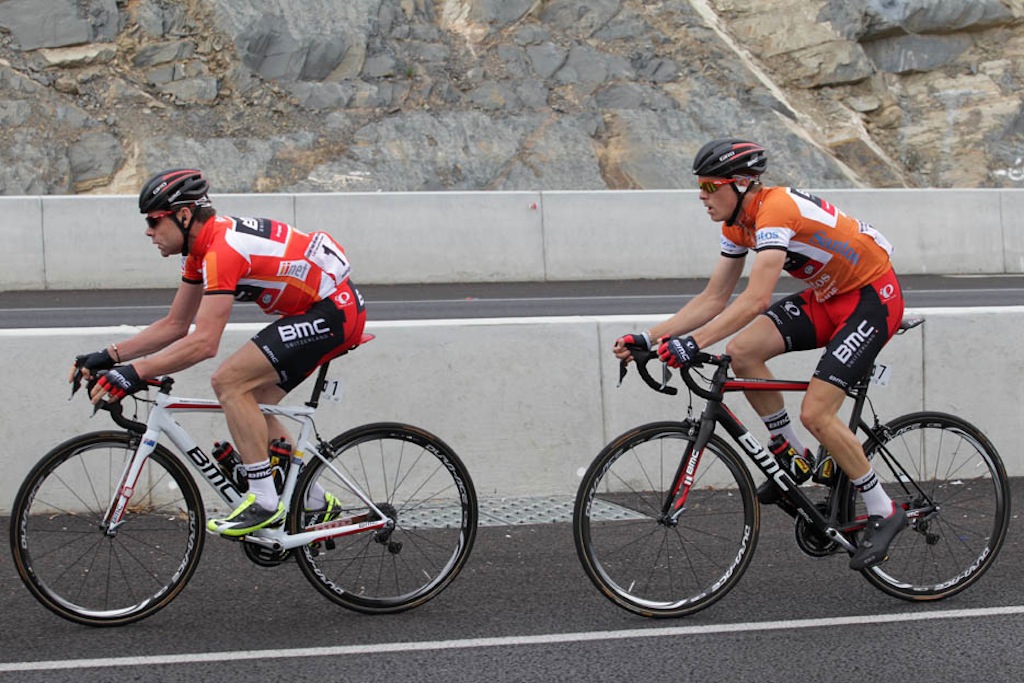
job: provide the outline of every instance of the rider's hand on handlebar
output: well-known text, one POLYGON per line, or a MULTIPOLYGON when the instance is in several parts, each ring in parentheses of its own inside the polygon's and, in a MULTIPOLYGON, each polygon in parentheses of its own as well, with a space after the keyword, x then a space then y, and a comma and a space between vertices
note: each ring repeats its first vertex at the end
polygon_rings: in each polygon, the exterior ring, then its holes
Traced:
POLYGON ((629 346, 637 346, 651 351, 652 345, 649 333, 645 332, 627 334, 620 337, 615 341, 613 348, 613 352, 620 360, 629 361, 633 360, 632 353, 629 346))
POLYGON ((684 337, 669 337, 662 342, 658 349, 658 357, 670 366, 677 368, 686 368, 695 360, 700 350, 692 336, 684 337))
POLYGON ((76 356, 69 375, 68 383, 73 383, 77 374, 81 373, 81 377, 89 380, 100 371, 104 370, 108 370, 114 367, 115 363, 109 352, 105 348, 98 351, 86 354, 76 356))
POLYGON ((146 382, 140 378, 134 367, 129 364, 114 367, 103 374, 92 389, 90 397, 93 404, 97 404, 104 399, 108 402, 115 402, 146 387, 146 382))

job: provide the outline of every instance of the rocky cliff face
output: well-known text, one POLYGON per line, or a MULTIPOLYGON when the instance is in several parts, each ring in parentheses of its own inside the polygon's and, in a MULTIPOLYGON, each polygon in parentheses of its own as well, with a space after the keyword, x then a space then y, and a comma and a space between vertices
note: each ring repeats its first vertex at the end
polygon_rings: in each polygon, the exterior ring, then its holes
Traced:
POLYGON ((759 140, 771 150, 770 182, 815 187, 1024 187, 1024 0, 345 0, 0 0, 0 194, 134 193, 142 179, 160 168, 192 164, 206 169, 218 192, 280 191, 572 190, 690 187, 689 163, 702 141, 731 134, 759 140))

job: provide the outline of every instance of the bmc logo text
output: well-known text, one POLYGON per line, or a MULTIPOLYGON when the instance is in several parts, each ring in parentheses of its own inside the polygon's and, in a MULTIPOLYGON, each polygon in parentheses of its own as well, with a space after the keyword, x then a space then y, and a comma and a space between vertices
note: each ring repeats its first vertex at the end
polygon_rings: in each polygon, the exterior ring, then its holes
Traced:
POLYGON ((293 324, 283 325, 278 328, 282 342, 288 342, 320 334, 326 334, 331 331, 325 320, 321 318, 311 322, 302 321, 293 324))
POLYGON ((834 356, 843 363, 847 363, 850 360, 860 347, 867 343, 876 330, 873 326, 869 326, 868 321, 862 321, 856 330, 847 336, 833 352, 834 356))
POLYGON ((778 464, 772 454, 757 441, 750 433, 746 432, 736 439, 747 453, 753 458, 764 473, 773 480, 778 487, 784 491, 791 490, 785 477, 785 473, 778 464))

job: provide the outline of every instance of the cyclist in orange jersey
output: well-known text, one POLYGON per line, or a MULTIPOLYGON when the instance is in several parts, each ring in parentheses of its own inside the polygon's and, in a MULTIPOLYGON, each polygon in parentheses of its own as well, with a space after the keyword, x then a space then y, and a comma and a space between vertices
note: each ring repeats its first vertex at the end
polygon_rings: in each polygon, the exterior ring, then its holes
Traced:
MULTIPOLYGON (((287 433, 275 417, 262 415, 257 404, 276 404, 324 362, 359 346, 366 318, 364 300, 349 279, 350 264, 342 248, 325 232, 304 233, 284 223, 264 218, 240 218, 217 215, 208 196, 209 183, 197 169, 174 169, 155 174, 141 189, 138 208, 146 216, 147 234, 164 257, 182 254, 182 279, 167 315, 130 338, 76 358, 74 366, 88 376, 104 371, 91 392, 93 402, 118 400, 145 387, 144 379, 175 373, 216 355, 234 301, 253 301, 267 313, 281 316, 231 355, 213 373, 210 379, 247 475, 249 493, 238 508, 222 519, 210 519, 209 529, 227 536, 241 536, 280 521, 284 509, 275 486, 268 451, 269 437, 287 433)), ((319 488, 306 503, 308 508, 328 510, 338 501, 319 488)))
MULTIPOLYGON (((859 570, 885 561, 890 542, 907 524, 906 515, 884 491, 853 432, 838 415, 848 387, 871 370, 875 357, 900 326, 904 307, 900 286, 890 262, 891 244, 873 227, 844 214, 828 202, 795 188, 765 186, 760 179, 768 164, 765 148, 747 140, 729 138, 710 141, 697 152, 692 171, 698 177, 699 197, 712 221, 721 221, 721 255, 704 290, 667 320, 644 332, 626 335, 615 341, 614 352, 621 359, 632 359, 626 344, 645 344, 673 367, 687 367, 699 350, 733 335, 726 348, 737 376, 771 379, 766 361, 785 352, 825 347, 801 406, 800 420, 856 485, 868 510, 869 523, 849 566, 859 570), (774 288, 783 270, 806 283, 807 289, 772 303, 774 288), (750 250, 755 254, 746 288, 730 303, 750 250)), ((772 436, 768 447, 799 484, 813 476, 826 482, 830 461, 818 463, 809 449, 804 448, 788 416, 781 393, 750 392, 746 396, 772 436)), ((769 480, 757 490, 762 503, 776 502, 784 494, 769 480)))

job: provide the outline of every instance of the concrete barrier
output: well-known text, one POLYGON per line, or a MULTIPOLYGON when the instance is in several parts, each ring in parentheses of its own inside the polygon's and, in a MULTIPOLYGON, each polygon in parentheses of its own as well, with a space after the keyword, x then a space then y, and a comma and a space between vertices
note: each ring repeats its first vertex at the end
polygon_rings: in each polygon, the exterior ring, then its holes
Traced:
MULTIPOLYGON (((213 196, 220 213, 272 217, 306 229, 321 229, 331 232, 346 249, 354 264, 353 281, 363 284, 488 281, 547 281, 707 277, 713 264, 719 237, 693 191, 379 193, 232 195, 213 196)), ((174 286, 179 272, 178 258, 161 259, 147 238, 133 196, 63 196, 59 197, 0 197, 7 248, 0 255, 3 290, 158 287, 174 286)), ((822 190, 820 194, 851 215, 874 224, 895 245, 894 262, 899 273, 962 274, 1024 273, 1024 231, 1019 217, 1024 209, 1024 190, 871 190, 822 190)))
MULTIPOLYGON (((367 421, 400 420, 431 430, 454 447, 470 467, 480 496, 573 495, 583 470, 607 441, 629 428, 648 421, 682 418, 686 409, 685 398, 660 396, 644 386, 634 372, 617 388, 617 364, 610 351, 614 339, 625 332, 649 326, 662 316, 624 317, 619 316, 393 322, 371 322, 367 328, 378 338, 332 365, 330 376, 344 378, 347 396, 340 404, 324 402, 317 418, 319 429, 327 437, 367 421)), ((872 401, 883 418, 923 409, 953 412, 979 425, 1000 451, 1011 475, 1024 475, 1024 455, 1013 445, 1024 440, 1024 388, 1019 375, 1018 327, 1024 332, 1024 307, 1005 308, 933 309, 907 312, 926 315, 926 325, 894 339, 878 359, 894 368, 890 386, 873 388, 872 401)), ((0 354, 8 360, 0 465, 0 513, 8 514, 19 483, 42 454, 66 438, 87 431, 114 428, 104 412, 92 418, 84 396, 69 402, 65 375, 72 357, 134 333, 133 327, 83 329, 0 330, 0 354)), ((210 361, 177 375, 176 394, 212 398, 208 378, 217 361, 210 361)), ((818 355, 817 351, 787 355, 771 363, 778 376, 797 379, 809 376, 818 355)), ((184 416, 182 421, 203 444, 227 437, 225 428, 210 416, 184 416)), ((249 338, 259 325, 229 325, 218 358, 223 358, 249 338)), ((758 421, 739 396, 731 404, 757 435, 758 421)), ((310 388, 304 383, 290 397, 296 402, 304 401, 310 388)), ((799 395, 788 397, 791 410, 797 415, 799 395)))

